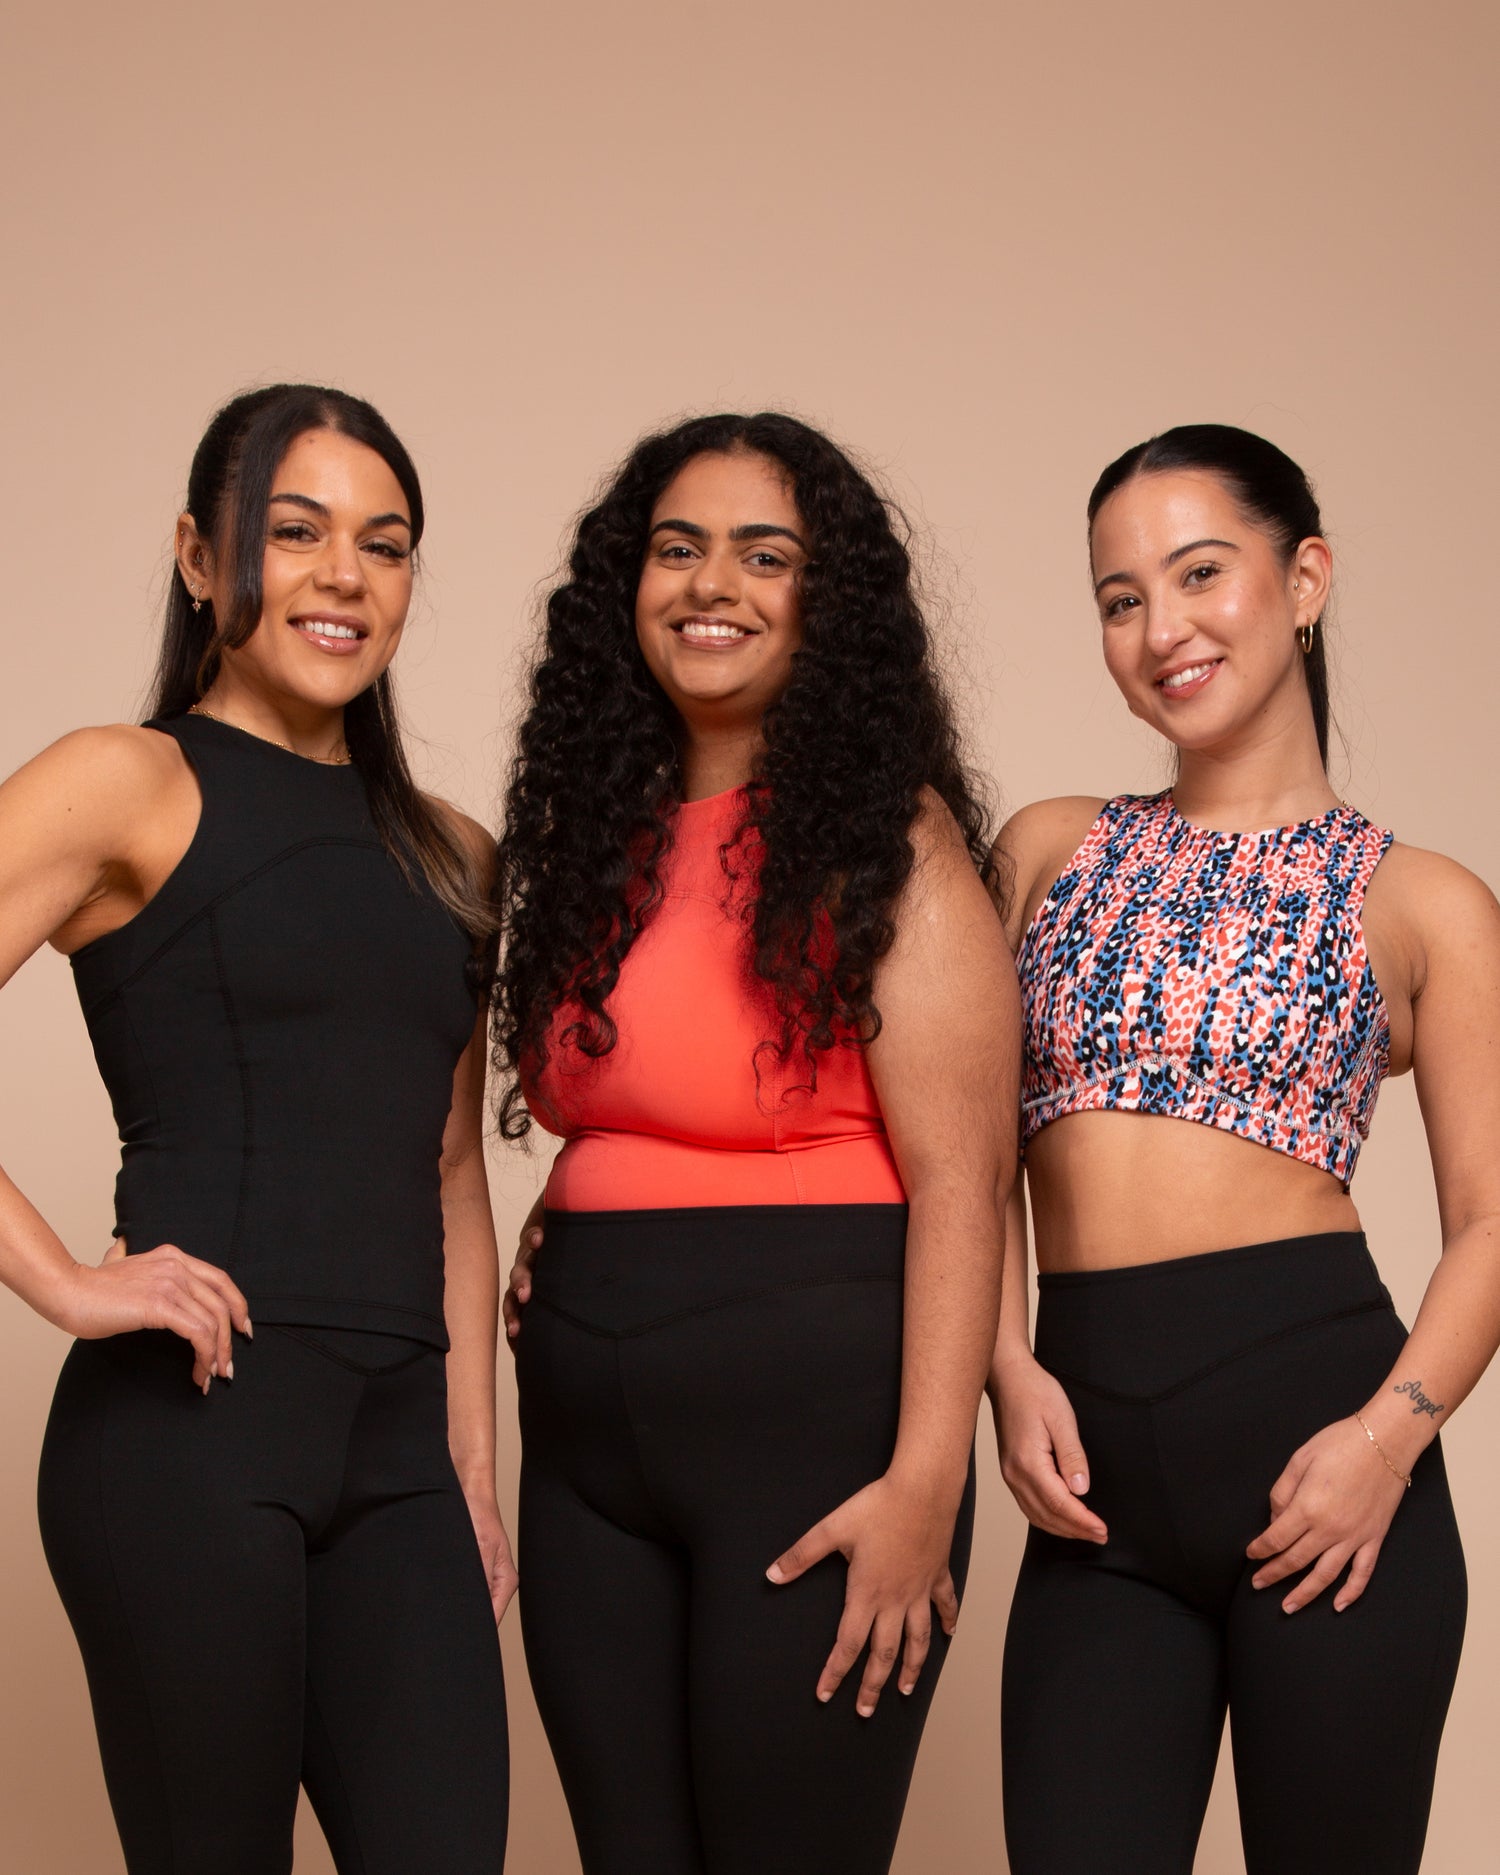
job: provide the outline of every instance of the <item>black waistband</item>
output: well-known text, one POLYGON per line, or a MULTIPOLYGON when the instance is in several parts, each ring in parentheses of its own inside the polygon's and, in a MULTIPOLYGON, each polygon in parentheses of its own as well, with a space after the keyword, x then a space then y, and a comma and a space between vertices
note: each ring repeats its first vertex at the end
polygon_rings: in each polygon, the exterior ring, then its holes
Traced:
POLYGON ((547 1211, 543 1243, 535 1264, 533 1301, 609 1334, 640 1332, 671 1319, 771 1291, 852 1282, 901 1282, 904 1269, 907 1206, 900 1204, 738 1206, 586 1212, 547 1211))
POLYGON ((1156 1397, 1199 1377, 1215 1366, 1297 1329, 1392 1308, 1361 1232, 1316 1234, 1122 1268, 1041 1274, 1035 1348, 1040 1363, 1059 1376, 1126 1397, 1156 1397))

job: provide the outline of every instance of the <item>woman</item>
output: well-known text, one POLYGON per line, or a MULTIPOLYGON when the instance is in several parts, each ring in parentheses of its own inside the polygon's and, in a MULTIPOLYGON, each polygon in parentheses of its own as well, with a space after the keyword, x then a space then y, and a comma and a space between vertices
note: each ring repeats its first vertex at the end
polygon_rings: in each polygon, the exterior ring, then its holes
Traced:
POLYGON ((424 513, 416 474, 401 443, 371 406, 337 391, 284 384, 236 398, 214 418, 195 456, 177 543, 155 706, 147 726, 79 730, 36 757, 0 790, 0 928, 6 977, 45 940, 68 955, 124 1143, 113 1248, 98 1267, 78 1262, 12 1184, 0 1180, 0 1276, 29 1304, 72 1334, 43 1450, 40 1502, 46 1553, 84 1654, 111 1801, 132 1875, 263 1875, 290 1868, 298 1782, 305 1783, 341 1871, 370 1875, 501 1870, 508 1788, 504 1696, 495 1626, 515 1581, 495 1502, 493 1373, 497 1275, 480 1140, 485 1046, 470 965, 488 927, 480 829, 417 792, 406 769, 388 672, 406 617, 424 513))
POLYGON ((1024 1003, 1023 1140, 1041 1289, 1034 1357, 1028 1344, 1020 1193, 991 1383, 1006 1478, 1032 1525, 1011 1615, 1004 1676, 1005 1813, 1014 1875, 1172 1875, 1190 1870, 1228 1705, 1247 1870, 1261 1875, 1405 1875, 1419 1866, 1439 1739, 1461 1647, 1466 1580, 1436 1433, 1482 1373, 1500 1338, 1499 1175, 1492 1146, 1500 1114, 1492 1041, 1500 1018, 1500 912, 1484 885, 1450 860, 1402 846, 1339 800, 1327 776, 1328 705, 1322 627, 1332 564, 1307 478, 1279 449, 1239 430, 1195 425, 1151 439, 1106 468, 1089 501, 1092 564, 1107 666, 1131 709, 1177 748, 1176 782, 1160 796, 1048 801, 1019 812, 1001 836, 1024 1003), (1411 1334, 1398 1323, 1367 1251, 1348 1187, 1384 1073, 1416 1073, 1444 1224, 1443 1254, 1411 1334))
POLYGON ((934 671, 906 553, 873 487, 828 439, 783 415, 700 418, 642 442, 579 526, 567 579, 554 591, 512 781, 497 878, 503 943, 494 1019, 506 1133, 523 1135, 531 1114, 566 1141, 546 1186, 545 1245, 519 1344, 526 1655, 589 1875, 863 1875, 888 1868, 922 1725, 957 1609, 971 1531, 971 1435, 998 1303, 999 1207, 1014 1145, 1015 978, 981 880, 982 821, 934 671))

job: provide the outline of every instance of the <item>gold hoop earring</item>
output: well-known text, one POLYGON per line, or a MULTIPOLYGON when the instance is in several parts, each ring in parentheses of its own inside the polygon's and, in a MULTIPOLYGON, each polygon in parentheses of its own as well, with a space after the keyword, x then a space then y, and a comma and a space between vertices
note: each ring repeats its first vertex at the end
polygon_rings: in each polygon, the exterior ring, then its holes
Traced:
POLYGON ((1315 622, 1298 627, 1295 634, 1304 655, 1309 655, 1312 649, 1314 638, 1315 622))

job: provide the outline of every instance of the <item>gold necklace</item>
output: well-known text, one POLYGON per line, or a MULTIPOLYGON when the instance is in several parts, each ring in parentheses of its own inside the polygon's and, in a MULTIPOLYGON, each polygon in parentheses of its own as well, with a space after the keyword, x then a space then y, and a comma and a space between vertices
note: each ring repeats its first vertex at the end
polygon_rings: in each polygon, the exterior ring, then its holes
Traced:
MULTIPOLYGON (((299 757, 323 765, 348 765, 352 763, 352 757, 345 742, 342 753, 325 756, 309 755, 276 738, 254 731, 243 730, 240 732, 252 735, 299 757)), ((188 713, 195 713, 228 727, 241 728, 213 712, 200 702, 190 706, 188 713)))

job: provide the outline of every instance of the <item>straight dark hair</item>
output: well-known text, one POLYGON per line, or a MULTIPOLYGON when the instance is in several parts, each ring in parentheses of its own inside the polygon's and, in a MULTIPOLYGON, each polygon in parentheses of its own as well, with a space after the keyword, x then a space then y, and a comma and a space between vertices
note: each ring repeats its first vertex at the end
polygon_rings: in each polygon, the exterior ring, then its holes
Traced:
MULTIPOLYGON (((1204 424, 1175 427, 1131 448, 1109 465, 1098 478, 1088 501, 1088 521, 1091 528, 1104 502, 1125 483, 1146 474, 1187 470, 1213 473, 1223 482, 1244 514, 1271 538, 1288 564, 1302 540, 1323 535, 1323 525, 1318 503, 1305 471, 1279 448, 1259 435, 1231 426, 1204 424)), ((1313 642, 1303 661, 1320 753, 1326 769, 1331 727, 1328 673, 1323 615, 1314 622, 1313 642)))
MULTIPOLYGON (((220 672, 224 651, 244 645, 260 623, 267 510, 275 472, 296 438, 312 430, 330 430, 374 450, 392 469, 409 507, 414 553, 424 530, 424 508, 418 474, 407 451, 381 414, 370 403, 335 389, 303 384, 277 384, 242 394, 217 411, 195 452, 188 481, 187 509, 228 576, 229 597, 220 616, 210 602, 198 610, 174 562, 151 710, 153 717, 183 715, 206 694, 220 672)), ((469 855, 440 813, 417 789, 406 760, 392 680, 388 671, 345 708, 345 741, 366 787, 373 817, 385 846, 410 879, 414 863, 451 913, 476 938, 487 937, 494 923, 469 855)))

